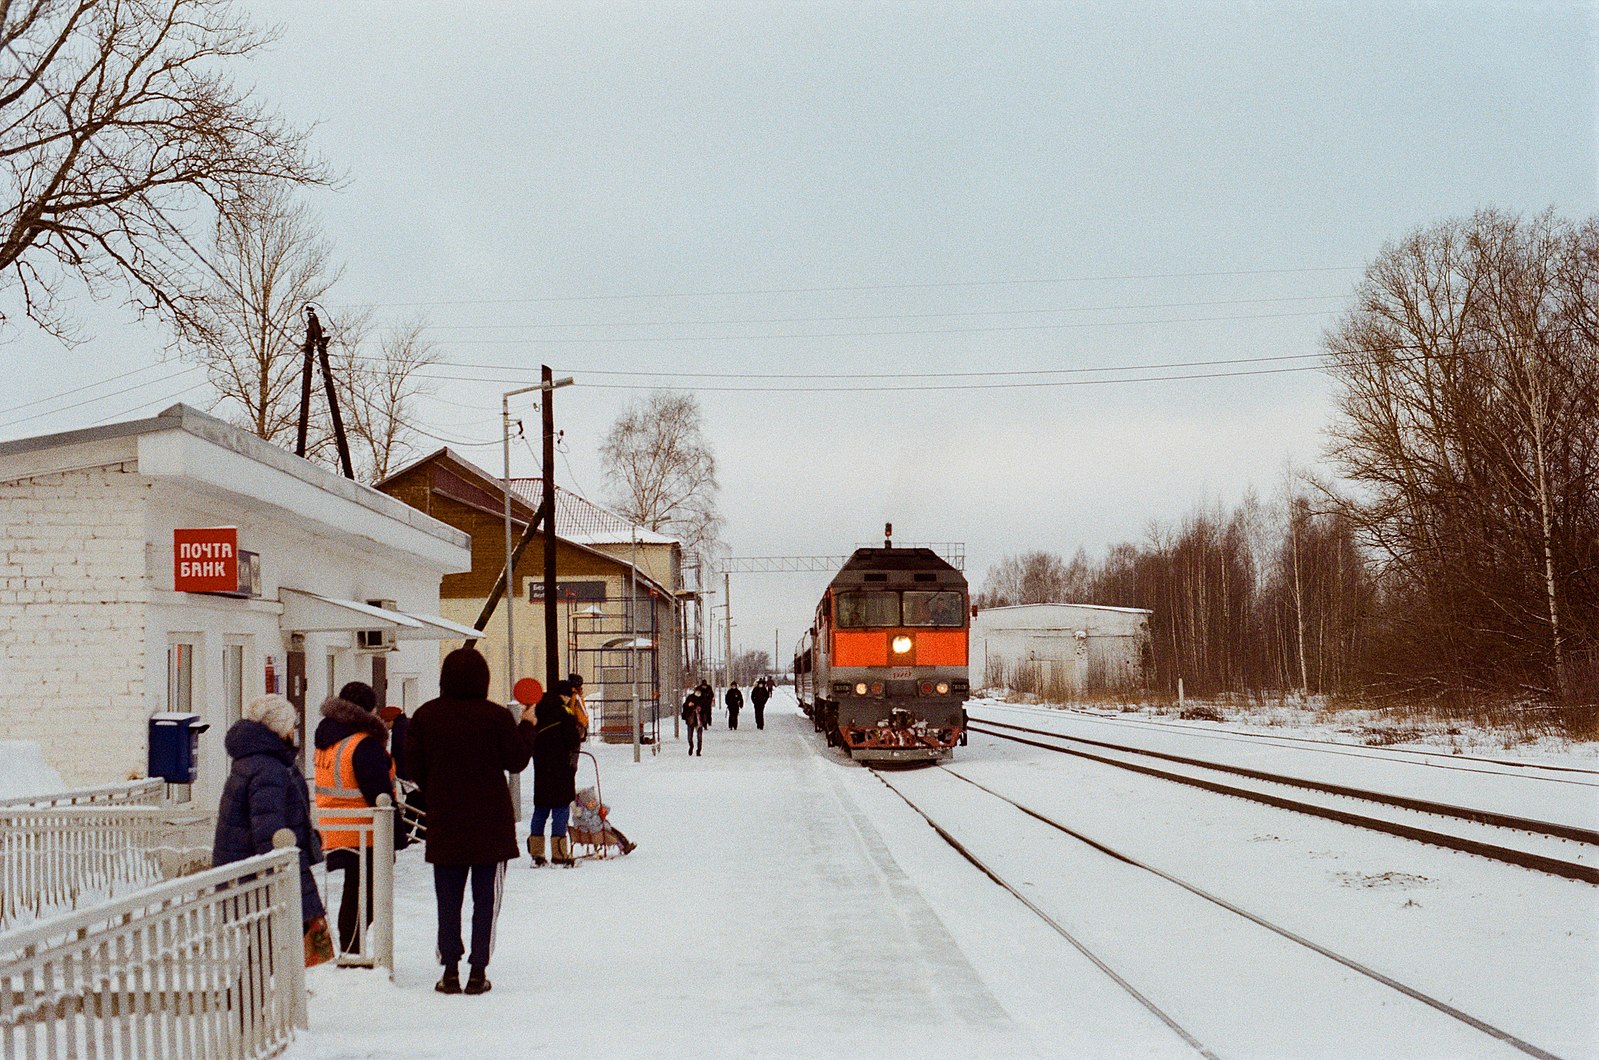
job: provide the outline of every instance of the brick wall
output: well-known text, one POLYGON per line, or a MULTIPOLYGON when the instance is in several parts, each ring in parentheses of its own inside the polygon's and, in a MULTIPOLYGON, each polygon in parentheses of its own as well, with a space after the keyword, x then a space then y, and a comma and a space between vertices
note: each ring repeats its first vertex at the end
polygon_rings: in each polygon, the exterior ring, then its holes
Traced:
POLYGON ((147 591, 144 584, 145 514, 149 481, 132 472, 130 464, 57 473, 0 483, 0 731, 6 738, 36 741, 46 760, 72 786, 107 783, 144 770, 146 702, 143 675, 147 591))

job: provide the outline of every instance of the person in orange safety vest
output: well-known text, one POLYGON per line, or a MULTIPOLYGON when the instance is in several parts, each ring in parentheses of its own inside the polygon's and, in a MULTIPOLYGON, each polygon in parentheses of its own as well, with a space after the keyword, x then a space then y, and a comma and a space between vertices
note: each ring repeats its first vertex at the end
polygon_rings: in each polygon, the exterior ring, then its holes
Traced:
MULTIPOLYGON (((381 794, 394 799, 394 764, 388 752, 386 727, 374 710, 377 704, 375 690, 362 682, 350 682, 321 705, 321 720, 314 734, 315 802, 319 809, 362 809, 376 805, 381 794)), ((349 952, 356 950, 365 926, 371 924, 373 852, 369 833, 364 844, 360 830, 333 826, 320 829, 329 870, 343 870, 344 881, 338 918, 340 951, 349 952), (365 878, 365 903, 362 899, 362 874, 365 878)), ((396 848, 405 845, 404 836, 396 835, 396 848)))

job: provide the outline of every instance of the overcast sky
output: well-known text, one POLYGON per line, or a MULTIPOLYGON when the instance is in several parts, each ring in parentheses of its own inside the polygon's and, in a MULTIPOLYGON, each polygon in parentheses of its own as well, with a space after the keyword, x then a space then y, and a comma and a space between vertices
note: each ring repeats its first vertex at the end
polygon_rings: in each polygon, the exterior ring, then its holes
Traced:
MULTIPOLYGON (((824 4, 257 2, 247 8, 284 34, 244 75, 293 122, 316 123, 314 146, 346 179, 310 197, 348 271, 326 301, 332 316, 370 304, 380 322, 424 314, 449 370, 425 408, 427 429, 497 472, 499 396, 544 362, 579 381, 555 400, 568 451, 556 479, 597 500, 605 494, 597 449, 624 402, 657 384, 697 390, 719 463, 727 541, 736 556, 843 554, 893 522, 900 541, 964 541, 974 587, 997 558, 1029 548, 1096 554, 1210 500, 1274 491, 1286 465, 1315 466, 1331 411, 1329 384, 1316 371, 1160 380, 1151 377, 1305 367, 1381 244, 1419 226, 1488 206, 1584 217, 1596 212, 1596 7, 1593 3, 824 4), (1304 360, 1128 371, 1130 367, 1296 356, 1304 360)), ((155 367, 163 337, 85 303, 92 340, 68 353, 25 328, 11 332, 0 436, 15 437, 133 416, 206 395, 177 363, 155 367), (45 403, 38 399, 102 379, 124 381, 45 403)), ((828 576, 739 575, 732 584, 736 647, 791 648, 828 576)), ((513 475, 537 473, 526 448, 513 454, 513 475)))

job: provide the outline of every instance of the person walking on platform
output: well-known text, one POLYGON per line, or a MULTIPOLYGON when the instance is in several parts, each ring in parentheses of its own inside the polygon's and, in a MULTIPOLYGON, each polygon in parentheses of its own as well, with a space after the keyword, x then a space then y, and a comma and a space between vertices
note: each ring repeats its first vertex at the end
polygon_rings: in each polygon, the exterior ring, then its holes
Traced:
POLYGON ((737 685, 730 685, 724 697, 724 701, 728 711, 729 729, 735 731, 738 727, 738 716, 744 701, 743 694, 737 685))
POLYGON ((570 699, 567 705, 567 710, 577 721, 580 733, 580 742, 586 742, 591 731, 590 716, 586 708, 586 702, 583 690, 584 679, 581 674, 571 673, 567 682, 572 690, 570 699))
MULTIPOLYGON (((363 682, 350 682, 321 705, 321 719, 314 733, 315 799, 318 809, 363 809, 376 806, 380 796, 387 795, 394 804, 396 767, 386 747, 387 729, 376 712, 376 692, 363 682)), ((359 948, 358 917, 364 931, 373 918, 373 871, 374 837, 351 827, 332 825, 320 829, 328 870, 342 870, 344 880, 337 923, 340 952, 349 953, 359 948)), ((395 846, 399 850, 409 843, 403 829, 396 829, 395 846)))
POLYGON ((556 865, 573 866, 567 830, 571 805, 575 798, 575 761, 581 740, 578 723, 570 712, 571 685, 566 681, 558 681, 553 689, 542 698, 535 709, 535 733, 533 743, 534 805, 527 848, 536 868, 545 864, 545 825, 550 824, 550 858, 556 865))
POLYGON ((714 703, 714 693, 710 685, 706 682, 702 681, 696 688, 697 701, 700 713, 700 723, 702 728, 709 728, 712 723, 712 715, 714 703))
POLYGON ((689 691, 685 696, 681 711, 681 717, 685 726, 689 756, 702 755, 704 726, 703 725, 699 689, 695 688, 689 691))
POLYGON ((478 995, 492 988, 485 971, 489 963, 506 863, 517 856, 514 813, 504 773, 520 773, 529 763, 534 734, 531 710, 524 710, 519 723, 504 706, 487 699, 490 677, 487 661, 476 650, 462 647, 451 652, 441 665, 440 696, 420 706, 410 721, 405 750, 407 764, 428 799, 426 859, 433 867, 438 926, 437 951, 444 973, 434 989, 447 994, 462 993, 458 966, 462 956, 461 919, 464 894, 470 884, 472 899, 470 973, 464 992, 478 995))
POLYGON ((764 709, 772 691, 771 678, 763 677, 757 681, 751 692, 750 698, 753 706, 756 725, 758 730, 764 730, 764 709))

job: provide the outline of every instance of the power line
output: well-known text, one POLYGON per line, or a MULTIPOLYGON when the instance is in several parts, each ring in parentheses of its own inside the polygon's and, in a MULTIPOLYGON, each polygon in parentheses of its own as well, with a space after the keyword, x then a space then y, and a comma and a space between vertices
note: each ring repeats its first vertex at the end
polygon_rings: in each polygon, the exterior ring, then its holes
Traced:
POLYGON ((1040 285, 1161 279, 1188 279, 1362 271, 1362 266, 1329 266, 1107 275, 1020 279, 871 284, 757 289, 733 289, 678 292, 638 292, 634 293, 519 297, 514 298, 427 300, 356 303, 372 308, 424 306, 519 304, 685 298, 833 293, 898 290, 916 290, 1040 285))
MULTIPOLYGON (((815 333, 660 336, 541 337, 533 341, 543 345, 559 344, 570 345, 620 344, 789 340, 944 335, 1060 330, 1088 328, 1278 319, 1326 315, 1327 310, 1298 312, 1134 320, 1128 321, 1082 321, 1020 325, 815 333)), ((529 340, 512 338, 454 339, 452 345, 526 345, 529 340)))
POLYGON ((159 367, 163 362, 149 362, 140 368, 66 390, 53 394, 29 400, 0 410, 0 415, 2 415, 102 386, 110 382, 128 378, 159 367))
POLYGON ((1346 300, 1347 294, 1295 296, 1197 301, 1008 309, 929 312, 752 318, 630 321, 602 321, 571 323, 520 322, 497 324, 423 324, 425 329, 474 330, 510 329, 606 328, 660 326, 721 326, 751 324, 812 323, 906 319, 934 319, 1136 310, 1346 300))
MULTIPOLYGON (((87 405, 116 398, 143 388, 170 381, 197 369, 199 365, 191 365, 176 372, 139 383, 108 394, 86 399, 56 408, 34 413, 0 424, 0 429, 8 429, 14 426, 67 411, 87 405)), ((123 376, 114 376, 93 385, 101 385, 123 376)), ((196 388, 190 385, 184 392, 196 388)))

